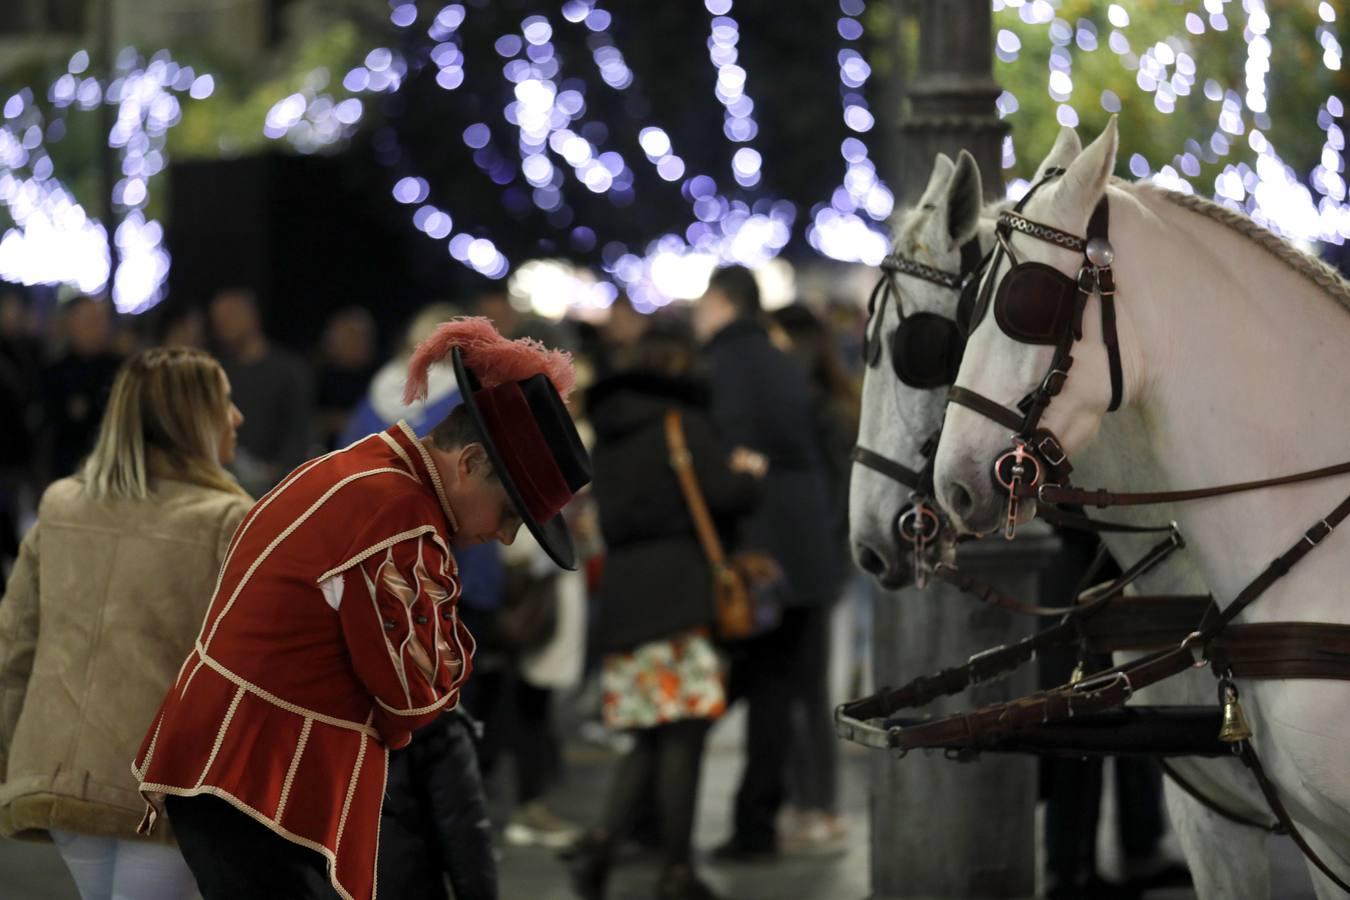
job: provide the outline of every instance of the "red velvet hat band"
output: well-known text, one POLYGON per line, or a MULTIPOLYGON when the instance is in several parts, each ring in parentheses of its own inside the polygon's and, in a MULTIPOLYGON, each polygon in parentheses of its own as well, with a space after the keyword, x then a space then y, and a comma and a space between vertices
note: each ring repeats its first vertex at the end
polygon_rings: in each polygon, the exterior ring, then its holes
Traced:
POLYGON ((553 519, 572 498, 572 493, 550 449, 518 384, 511 382, 476 392, 474 397, 490 435, 507 469, 507 474, 518 490, 529 514, 536 522, 543 523, 553 519))

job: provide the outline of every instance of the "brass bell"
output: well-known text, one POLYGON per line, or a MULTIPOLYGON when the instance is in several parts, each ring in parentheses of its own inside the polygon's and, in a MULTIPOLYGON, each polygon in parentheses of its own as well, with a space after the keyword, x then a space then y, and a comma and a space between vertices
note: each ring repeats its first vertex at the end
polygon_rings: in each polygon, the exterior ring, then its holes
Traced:
POLYGON ((1220 685, 1223 712, 1219 740, 1228 743, 1238 743, 1252 738, 1252 731, 1241 706, 1236 688, 1225 678, 1220 685))

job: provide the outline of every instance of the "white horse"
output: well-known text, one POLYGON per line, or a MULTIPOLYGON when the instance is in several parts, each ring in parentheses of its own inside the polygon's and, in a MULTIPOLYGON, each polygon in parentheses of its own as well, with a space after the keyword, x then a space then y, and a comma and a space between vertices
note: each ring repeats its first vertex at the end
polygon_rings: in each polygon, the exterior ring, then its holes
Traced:
MULTIPOLYGON (((897 278, 902 309, 880 308, 881 321, 868 324, 882 337, 883 357, 866 371, 859 443, 917 472, 924 464, 920 445, 940 426, 946 403, 945 388, 919 389, 900 382, 887 355, 901 315, 925 311, 951 319, 956 315, 957 290, 902 273, 897 278)), ((1170 817, 1180 839, 1198 891, 1202 897, 1259 898, 1268 896, 1269 868, 1263 845, 1265 833, 1218 816, 1168 779, 1165 788, 1170 817)), ((960 271, 960 244, 970 238, 971 210, 980 203, 981 186, 975 162, 963 152, 955 165, 941 153, 918 206, 902 215, 893 252, 949 273, 960 271)), ((870 468, 855 464, 850 505, 851 538, 858 563, 891 588, 910 580, 911 555, 897 541, 894 522, 910 502, 910 489, 870 468)), ((1225 808, 1257 822, 1268 819, 1254 781, 1236 760, 1178 760, 1172 767, 1191 784, 1225 808)), ((1205 587, 1193 563, 1183 552, 1139 580, 1139 589, 1152 594, 1205 593, 1205 587)), ((1214 688, 1209 674, 1197 672, 1141 692, 1140 701, 1159 704, 1202 705, 1213 702, 1214 688)), ((1065 128, 1038 171, 1038 177, 1051 167, 1064 168, 1082 151, 1075 131, 1065 128)), ((1153 540, 1148 536, 1106 535, 1108 545, 1117 558, 1129 563, 1141 557, 1153 540)), ((1110 484, 1125 476, 1116 456, 1104 455, 1098 469, 1086 458, 1079 469, 1110 484)), ((994 219, 1004 204, 985 207, 975 223, 975 238, 983 250, 993 245, 994 219)), ((1137 522, 1169 521, 1168 511, 1156 510, 1133 518, 1137 522)))
MULTIPOLYGON (((918 474, 927 462, 921 448, 939 429, 944 412, 947 384, 921 389, 903 383, 892 367, 890 341, 902 318, 928 312, 952 321, 957 301, 957 288, 936 284, 917 275, 900 272, 894 276, 897 294, 877 308, 868 324, 868 341, 882 340, 883 350, 865 369, 861 402, 863 413, 856 443, 918 474)), ((937 154, 930 179, 916 207, 899 215, 893 253, 954 277, 962 271, 962 245, 975 237, 982 255, 993 244, 994 220, 983 214, 979 169, 970 154, 962 152, 955 164, 946 154, 937 154)), ((897 589, 914 581, 913 556, 897 536, 897 520, 910 503, 915 488, 857 461, 852 467, 849 503, 850 541, 856 563, 888 589, 897 589)), ((954 546, 947 528, 934 550, 950 559, 954 546)))
MULTIPOLYGON (((1218 204, 1142 184, 1110 183, 1118 144, 1114 118, 1101 136, 1026 204, 1026 219, 1081 236, 1104 193, 1109 202, 1125 406, 1103 421, 1110 398, 1108 356, 1102 337, 1099 297, 1089 299, 1072 370, 1042 419, 1074 461, 1078 483, 1089 462, 1117 460, 1115 490, 1161 490, 1222 484, 1312 469, 1350 457, 1350 417, 1340 414, 1350 391, 1350 286, 1325 267, 1218 204)), ((1350 687, 1335 680, 1238 680, 1255 733, 1253 744, 1293 818, 1320 856, 1344 879, 1350 870, 1350 687)), ((1350 492, 1350 477, 1342 477, 1179 505, 1175 513, 1205 582, 1221 606, 1350 492)), ((947 413, 936 462, 937 499, 958 526, 971 533, 988 533, 1001 525, 1006 499, 990 479, 993 460, 1009 446, 1008 428, 956 404, 947 413)), ((1243 614, 1240 620, 1350 622, 1350 534, 1335 531, 1243 614)), ((1040 382, 1050 365, 1052 348, 1018 343, 1004 334, 992 311, 976 324, 956 383, 1011 408, 1040 382)), ((1019 260, 1040 262, 1076 278, 1082 255, 1018 233, 1010 238, 1019 260)), ((1329 879, 1309 865, 1319 897, 1341 896, 1329 879)), ((1008 269, 1002 265, 986 275, 995 290, 1008 269)), ((1204 896, 1232 896, 1227 891, 1205 886, 1204 896)))

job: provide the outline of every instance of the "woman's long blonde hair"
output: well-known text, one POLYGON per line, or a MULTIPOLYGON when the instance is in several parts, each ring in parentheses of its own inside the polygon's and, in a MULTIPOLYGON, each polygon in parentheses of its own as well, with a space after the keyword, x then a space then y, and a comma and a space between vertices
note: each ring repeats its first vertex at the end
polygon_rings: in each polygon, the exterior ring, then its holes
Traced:
POLYGON ((169 478, 246 496, 246 492, 223 468, 218 457, 222 430, 228 427, 229 401, 225 393, 222 369, 217 361, 201 350, 183 347, 147 349, 126 360, 115 379, 97 441, 82 470, 86 489, 95 498, 146 499, 153 478, 169 478))

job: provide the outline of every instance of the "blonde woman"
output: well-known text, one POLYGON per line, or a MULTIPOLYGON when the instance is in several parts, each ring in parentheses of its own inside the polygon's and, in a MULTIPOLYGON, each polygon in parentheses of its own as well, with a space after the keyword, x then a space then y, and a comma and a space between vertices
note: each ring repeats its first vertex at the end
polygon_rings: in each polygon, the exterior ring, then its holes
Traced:
POLYGON ((0 833, 9 838, 53 838, 83 898, 174 900, 197 896, 194 879, 170 839, 147 841, 134 835, 145 806, 130 768, 146 728, 193 644, 233 532, 252 503, 221 466, 234 456, 236 429, 242 421, 223 370, 208 354, 193 348, 150 349, 129 359, 117 375, 95 447, 78 475, 52 483, 41 499, 37 523, 25 538, 0 606, 0 833))

